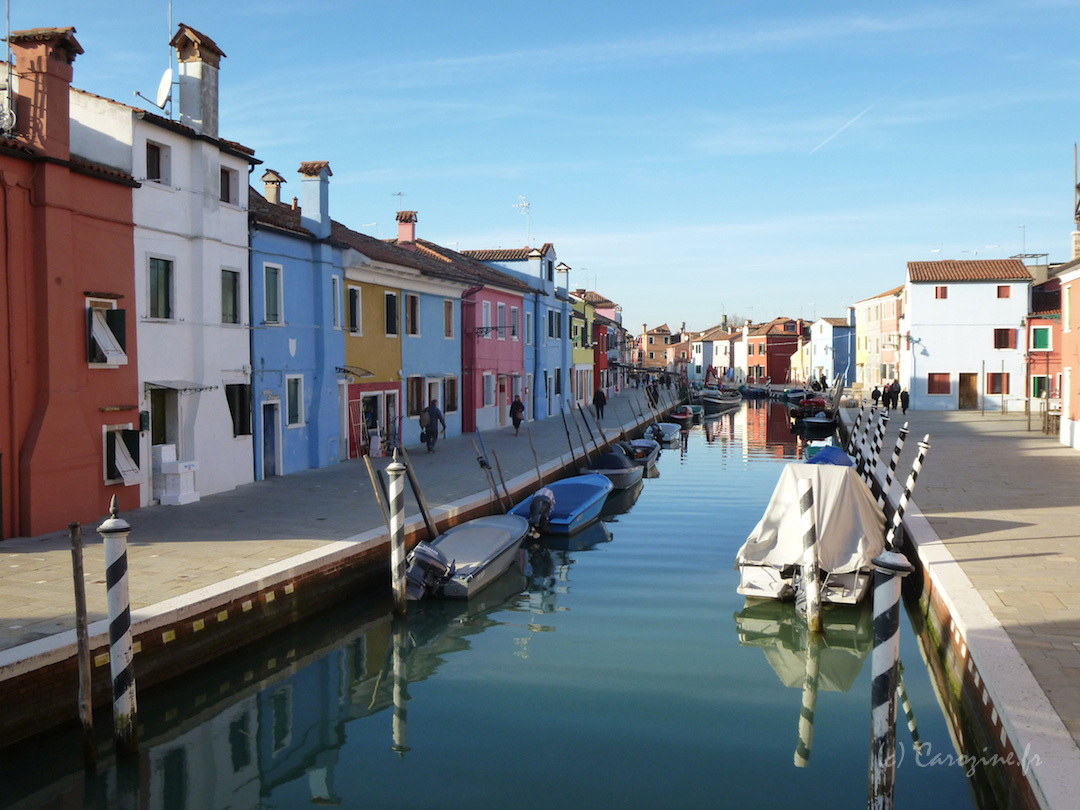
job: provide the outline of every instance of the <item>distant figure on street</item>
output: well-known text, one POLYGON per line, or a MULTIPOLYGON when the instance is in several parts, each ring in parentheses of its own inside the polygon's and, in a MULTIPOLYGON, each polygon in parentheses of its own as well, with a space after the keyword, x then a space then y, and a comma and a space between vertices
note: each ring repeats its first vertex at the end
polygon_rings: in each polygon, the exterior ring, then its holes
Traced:
POLYGON ((607 400, 606 396, 602 389, 597 389, 593 398, 593 403, 596 413, 596 417, 598 421, 603 418, 604 410, 607 400))
POLYGON ((515 436, 519 435, 520 426, 524 419, 525 407, 519 395, 515 395, 512 403, 510 407, 510 415, 515 431, 515 436))
POLYGON ((429 453, 433 452, 439 435, 439 423, 445 432, 446 425, 444 417, 438 406, 436 399, 432 399, 429 406, 421 413, 421 425, 424 429, 424 438, 429 453), (423 417, 425 413, 427 416, 427 425, 423 426, 423 417))
POLYGON ((888 383, 883 386, 881 397, 881 403, 883 408, 888 411, 892 406, 892 396, 891 387, 888 383))
POLYGON ((822 373, 820 379, 821 390, 825 391, 828 387, 826 374, 822 373))
POLYGON ((871 393, 871 397, 872 401, 874 407, 877 407, 881 398, 882 394, 879 388, 875 386, 871 393))
POLYGON ((906 413, 909 407, 910 397, 908 390, 906 388, 901 391, 900 395, 900 404, 902 409, 902 413, 906 415, 906 413))
POLYGON ((889 388, 891 407, 895 408, 899 407, 900 401, 899 399, 901 391, 901 387, 898 381, 894 379, 889 388))

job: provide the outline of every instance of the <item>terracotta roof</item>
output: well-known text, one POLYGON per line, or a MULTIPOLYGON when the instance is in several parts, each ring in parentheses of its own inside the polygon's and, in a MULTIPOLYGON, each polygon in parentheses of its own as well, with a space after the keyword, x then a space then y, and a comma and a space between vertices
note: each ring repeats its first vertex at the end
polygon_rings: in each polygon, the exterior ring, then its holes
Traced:
POLYGON ((574 291, 574 295, 595 307, 613 307, 617 306, 614 302, 602 295, 593 291, 588 291, 580 288, 574 291))
POLYGON ((750 336, 763 336, 773 334, 798 334, 798 325, 802 324, 805 333, 806 324, 799 319, 793 319, 785 317, 779 317, 750 331, 750 336), (786 330, 783 326, 788 323, 792 323, 796 324, 796 330, 792 331, 786 330))
POLYGON ((904 285, 897 286, 880 294, 869 297, 856 302, 857 303, 862 303, 890 296, 895 296, 901 294, 904 290, 904 285))
POLYGON ((552 243, 545 243, 542 248, 535 248, 527 247, 512 249, 492 249, 470 250, 461 251, 461 254, 483 262, 492 261, 498 262, 505 261, 525 261, 529 259, 531 254, 535 253, 541 256, 553 248, 552 243))
POLYGON ((850 325, 846 318, 838 318, 827 317, 820 319, 822 320, 831 326, 836 327, 845 327, 850 325))
POLYGON ((208 36, 181 22, 179 23, 177 32, 169 43, 171 47, 178 48, 186 40, 195 44, 201 49, 205 49, 210 52, 224 58, 226 55, 216 43, 208 36))
POLYGON ((1041 284, 1033 286, 1031 293, 1031 316, 1061 314, 1061 292, 1059 279, 1053 278, 1041 284))
POLYGON ((314 239, 314 234, 301 225, 301 211, 299 207, 293 209, 289 204, 273 204, 268 201, 252 187, 248 185, 249 209, 249 215, 259 223, 314 239))
POLYGON ((908 277, 911 282, 968 282, 1018 280, 1031 280, 1031 275, 1020 259, 1006 259, 1002 260, 949 260, 907 263, 908 277))
POLYGON ((444 264, 451 264, 459 271, 471 275, 474 283, 497 285, 521 293, 533 291, 533 287, 521 279, 493 268, 479 260, 472 257, 426 240, 418 239, 415 244, 420 252, 444 264))
POLYGON ((57 39, 68 53, 68 64, 72 63, 76 55, 85 53, 83 49, 74 36, 76 29, 72 27, 55 27, 53 28, 37 28, 11 32, 8 42, 16 44, 26 42, 45 42, 57 39))
POLYGON ((310 161, 301 163, 297 173, 307 176, 316 177, 325 169, 328 176, 333 176, 328 161, 310 161))
POLYGON ((417 211, 400 211, 396 213, 396 221, 404 223, 411 223, 417 221, 417 211))
POLYGON ((665 333, 670 334, 670 329, 666 323, 651 329, 646 330, 648 334, 665 333))

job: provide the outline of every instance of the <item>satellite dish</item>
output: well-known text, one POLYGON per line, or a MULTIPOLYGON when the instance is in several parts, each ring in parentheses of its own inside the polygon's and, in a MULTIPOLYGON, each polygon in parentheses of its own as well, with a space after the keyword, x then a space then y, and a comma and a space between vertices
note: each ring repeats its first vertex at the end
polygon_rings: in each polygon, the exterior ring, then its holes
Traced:
POLYGON ((159 108, 163 109, 170 99, 171 95, 173 72, 170 66, 164 73, 160 81, 156 97, 156 104, 159 108))

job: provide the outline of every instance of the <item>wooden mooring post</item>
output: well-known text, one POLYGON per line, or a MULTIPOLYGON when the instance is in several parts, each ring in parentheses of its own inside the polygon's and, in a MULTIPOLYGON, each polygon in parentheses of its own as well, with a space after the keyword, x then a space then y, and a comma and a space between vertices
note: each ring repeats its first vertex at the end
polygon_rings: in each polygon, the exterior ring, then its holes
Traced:
POLYGON ((96 749, 94 743, 92 705, 92 675, 89 644, 81 524, 73 521, 69 526, 73 570, 77 647, 78 679, 78 711, 82 732, 84 760, 87 765, 93 765, 96 761, 96 749))

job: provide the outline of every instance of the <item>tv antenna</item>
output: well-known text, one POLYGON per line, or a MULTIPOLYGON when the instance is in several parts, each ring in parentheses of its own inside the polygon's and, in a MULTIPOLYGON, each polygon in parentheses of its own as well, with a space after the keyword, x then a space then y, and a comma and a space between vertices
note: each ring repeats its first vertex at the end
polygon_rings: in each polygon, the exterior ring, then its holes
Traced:
POLYGON ((13 61, 10 44, 10 0, 5 0, 5 28, 6 66, 4 75, 0 77, 0 131, 6 134, 12 133, 15 129, 16 119, 12 101, 12 67, 13 61))
POLYGON ((403 197, 407 195, 403 192, 397 192, 390 195, 398 197, 398 205, 397 210, 402 212, 403 208, 403 197))
MULTIPOLYGON (((171 101, 174 73, 172 64, 172 50, 171 45, 168 49, 168 67, 161 77, 154 101, 134 90, 134 95, 152 104, 167 114, 170 119, 172 115, 171 101), (167 112, 165 106, 169 107, 167 112)), ((167 37, 172 37, 172 0, 168 2, 168 23, 167 37)))
POLYGON ((527 217, 527 247, 531 247, 531 225, 530 204, 528 200, 525 196, 519 195, 519 203, 513 205, 512 207, 521 209, 521 213, 527 217))

